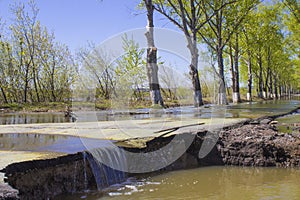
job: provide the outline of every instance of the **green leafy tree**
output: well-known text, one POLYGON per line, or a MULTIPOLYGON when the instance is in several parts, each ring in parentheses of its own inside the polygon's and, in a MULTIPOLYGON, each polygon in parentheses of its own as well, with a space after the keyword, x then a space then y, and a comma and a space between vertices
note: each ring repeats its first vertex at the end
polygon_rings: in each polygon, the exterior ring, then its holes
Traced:
MULTIPOLYGON (((259 2, 250 0, 249 1, 241 0, 236 1, 228 6, 221 9, 220 8, 225 1, 213 0, 209 1, 204 1, 203 5, 203 9, 204 15, 208 22, 203 28, 198 31, 198 33, 206 44, 215 52, 217 56, 218 66, 218 74, 220 82, 219 87, 218 104, 227 104, 226 91, 226 87, 224 69, 224 60, 223 55, 225 46, 227 45, 231 38, 235 33, 238 33, 238 29, 248 14, 259 2), (216 13, 213 17, 209 17, 213 14, 211 13, 216 13)), ((235 36, 238 37, 238 35, 235 36)))
POLYGON ((144 67, 146 62, 143 58, 144 54, 145 54, 145 50, 140 48, 138 43, 133 40, 133 38, 129 39, 127 35, 124 35, 123 40, 123 48, 125 53, 117 61, 117 65, 115 71, 117 82, 116 86, 118 87, 116 89, 118 92, 125 91, 118 94, 117 98, 123 98, 124 101, 128 101, 125 98, 139 101, 144 100, 144 94, 145 86, 147 82, 147 78, 146 71, 144 67))
POLYGON ((11 10, 15 17, 13 22, 7 30, 5 37, 1 37, 0 69, 2 73, 0 83, 4 103, 13 102, 23 103, 38 102, 61 101, 70 97, 71 93, 71 85, 75 77, 75 67, 73 59, 70 52, 66 46, 55 42, 54 34, 50 32, 41 25, 38 19, 38 9, 34 1, 30 1, 26 5, 22 3, 14 4, 11 10))

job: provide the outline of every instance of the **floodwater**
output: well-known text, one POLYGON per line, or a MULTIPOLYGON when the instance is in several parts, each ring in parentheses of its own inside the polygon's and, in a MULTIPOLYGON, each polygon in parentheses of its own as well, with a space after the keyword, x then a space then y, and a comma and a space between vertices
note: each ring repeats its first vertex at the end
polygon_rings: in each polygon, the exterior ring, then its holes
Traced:
POLYGON ((112 143, 108 140, 99 140, 95 139, 83 138, 72 136, 53 135, 47 134, 35 134, 17 133, 15 134, 0 134, 0 151, 19 151, 42 152, 50 152, 65 153, 69 154, 74 153, 85 151, 87 149, 84 144, 99 146, 103 147, 112 143))
MULTIPOLYGON (((103 111, 91 112, 91 115, 97 114, 96 115, 98 121, 132 120, 149 119, 171 118, 175 119, 179 119, 183 117, 188 118, 200 118, 204 119, 217 118, 257 118, 262 116, 283 113, 296 108, 300 106, 300 98, 296 98, 293 100, 287 100, 267 101, 248 103, 236 104, 238 105, 231 104, 226 106, 206 105, 205 107, 197 108, 190 106, 171 108, 161 110, 151 109, 120 110, 110 111, 103 111)), ((23 124, 46 123, 58 123, 71 122, 72 118, 65 117, 63 113, 0 113, 0 125, 11 124, 23 124)), ((78 112, 77 115, 82 114, 78 112)))
POLYGON ((190 170, 175 171, 145 179, 137 181, 133 180, 127 182, 122 185, 117 187, 119 189, 111 189, 104 194, 84 194, 64 197, 65 200, 77 199, 98 200, 171 200, 175 199, 208 200, 280 200, 293 200, 300 199, 300 169, 261 168, 231 167, 207 167, 190 170))
MULTIPOLYGON (((97 200, 144 200, 203 199, 254 200, 300 199, 300 169, 255 168, 229 167, 206 167, 190 170, 175 171, 143 179, 131 179, 124 183, 110 188, 105 192, 92 192, 76 195, 59 197, 56 199, 74 200, 78 199, 97 200)), ((300 106, 300 100, 282 100, 280 101, 271 101, 255 103, 247 103, 235 105, 229 105, 225 107, 211 106, 207 106, 200 109, 196 109, 192 107, 186 107, 167 109, 159 113, 152 113, 150 109, 144 109, 126 113, 106 111, 98 112, 97 115, 99 121, 105 121, 129 119, 143 119, 167 117, 176 118, 184 117, 199 118, 215 118, 224 116, 228 118, 254 118, 262 116, 283 113, 296 108, 300 106)), ((23 134, 0 134, 0 151, 54 152, 69 153, 75 153, 79 151, 86 150, 81 138, 69 136, 48 135, 34 134, 23 134)), ((63 113, 43 113, 41 114, 0 114, 0 124, 52 123, 64 122, 68 122, 71 120, 64 117, 63 113)), ((107 141, 102 141, 90 139, 93 142, 104 142, 98 146, 104 146, 107 141)))
POLYGON ((278 124, 277 126, 279 131, 285 133, 300 133, 300 110, 299 108, 298 112, 290 115, 278 118, 277 117, 278 124))
POLYGON ((64 118, 64 113, 49 113, 45 112, 47 113, 0 113, 0 125, 15 124, 25 124, 44 123, 59 123, 70 122, 70 119, 65 117, 64 118))

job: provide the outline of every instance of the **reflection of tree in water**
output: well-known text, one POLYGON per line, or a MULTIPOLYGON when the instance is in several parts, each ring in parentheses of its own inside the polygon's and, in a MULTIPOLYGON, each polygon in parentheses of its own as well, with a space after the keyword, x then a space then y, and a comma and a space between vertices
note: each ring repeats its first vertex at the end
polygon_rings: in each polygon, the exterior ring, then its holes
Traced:
POLYGON ((0 114, 0 123, 1 125, 16 124, 25 124, 44 123, 62 123, 69 122, 72 120, 69 118, 65 118, 63 114, 61 113, 50 113, 36 114, 28 113, 24 113, 22 114, 0 114))
POLYGON ((21 150, 28 151, 36 151, 41 147, 50 146, 60 142, 60 141, 64 140, 68 140, 70 137, 66 136, 50 135, 35 134, 27 133, 22 133, 18 134, 0 134, 1 141, 0 145, 0 149, 2 150, 6 150, 23 151, 21 150))

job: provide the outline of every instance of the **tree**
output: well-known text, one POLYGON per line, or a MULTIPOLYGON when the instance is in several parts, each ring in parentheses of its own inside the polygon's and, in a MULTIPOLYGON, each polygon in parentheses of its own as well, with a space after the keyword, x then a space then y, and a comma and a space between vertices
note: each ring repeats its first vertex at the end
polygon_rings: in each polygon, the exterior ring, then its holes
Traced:
POLYGON ((239 75, 240 73, 239 66, 240 50, 239 31, 237 30, 229 42, 228 47, 229 51, 230 65, 231 76, 232 82, 232 95, 233 103, 239 103, 241 102, 240 91, 239 75))
POLYGON ((169 63, 169 67, 163 65, 162 67, 161 65, 161 72, 159 77, 163 86, 162 92, 163 92, 165 98, 166 98, 172 102, 178 100, 177 96, 178 80, 176 76, 177 75, 174 71, 174 70, 169 63))
POLYGON ((292 83, 294 79, 292 78, 291 74, 295 74, 295 70, 296 66, 292 63, 295 56, 293 52, 296 50, 293 46, 297 40, 290 38, 293 41, 289 41, 290 34, 284 26, 282 22, 283 12, 280 4, 273 4, 269 5, 260 5, 257 10, 251 12, 243 26, 243 34, 241 34, 241 43, 243 63, 247 64, 248 74, 248 94, 251 94, 252 80, 253 79, 257 88, 258 96, 262 98, 270 98, 277 99, 289 92, 292 83))
POLYGON ((84 67, 92 77, 91 78, 91 79, 96 81, 97 86, 96 90, 96 97, 98 98, 102 98, 106 100, 110 99, 113 93, 115 85, 115 74, 113 66, 110 63, 111 54, 107 52, 103 49, 96 48, 95 44, 91 43, 85 48, 82 48, 77 54, 78 61, 80 65, 84 67))
POLYGON ((288 8, 297 21, 299 24, 300 22, 300 1, 298 0, 283 0, 283 2, 288 8))
POLYGON ((253 26, 253 20, 255 20, 255 16, 254 18, 253 13, 252 11, 247 17, 244 24, 243 23, 241 38, 241 48, 243 49, 241 57, 242 57, 242 61, 246 64, 247 78, 247 100, 251 102, 253 98, 252 94, 253 80, 253 64, 254 54, 255 48, 253 48, 255 43, 254 37, 254 32, 258 30, 253 31, 255 30, 252 29, 256 26, 253 26))
POLYGON ((294 73, 290 73, 289 80, 292 80, 291 81, 289 85, 289 90, 291 94, 292 90, 292 89, 300 91, 300 85, 299 81, 300 77, 300 2, 295 0, 285 0, 285 5, 289 8, 290 12, 287 13, 284 17, 284 23, 287 28, 288 32, 286 36, 285 41, 287 48, 292 59, 290 64, 292 69, 294 73))
MULTIPOLYGON (((223 5, 225 1, 213 0, 208 1, 203 1, 203 11, 208 23, 201 29, 198 32, 201 37, 206 44, 216 53, 218 62, 218 75, 220 80, 219 89, 218 100, 218 104, 227 104, 226 91, 226 86, 224 72, 224 60, 223 55, 224 49, 230 40, 233 34, 237 32, 239 27, 245 18, 248 14, 260 1, 244 0, 238 0, 230 5, 220 9, 223 5), (212 13, 217 13, 212 17, 212 13)), ((238 94, 235 95, 238 96, 238 94)))
POLYGON ((20 3, 12 5, 12 12, 15 17, 13 24, 9 26, 8 32, 5 37, 1 37, 0 47, 1 51, 0 56, 0 71, 2 72, 0 76, 0 89, 2 98, 4 103, 13 102, 23 103, 37 102, 62 101, 66 98, 70 98, 71 94, 71 86, 75 77, 75 66, 69 49, 64 45, 55 42, 54 34, 49 32, 46 28, 41 25, 38 19, 38 9, 34 1, 30 1, 27 5, 29 9, 27 9, 25 4, 20 3))
POLYGON ((10 65, 11 52, 10 49, 11 49, 10 44, 2 39, 2 36, 0 36, 0 74, 1 74, 0 79, 0 88, 4 103, 8 103, 8 98, 6 92, 9 86, 7 79, 9 71, 8 72, 8 67, 5 67, 10 65))
POLYGON ((164 104, 162 96, 160 90, 160 88, 158 76, 157 53, 157 48, 155 47, 154 40, 154 23, 153 16, 154 8, 152 2, 152 0, 144 0, 144 3, 147 10, 147 18, 148 20, 146 36, 148 45, 147 54, 147 74, 149 83, 151 100, 153 105, 158 104, 159 104, 164 107, 164 104))
POLYGON ((201 1, 193 0, 188 1, 180 0, 168 0, 166 1, 160 0, 154 2, 154 9, 163 15, 180 29, 184 32, 188 44, 188 48, 191 56, 191 60, 189 68, 190 68, 190 75, 192 80, 194 93, 194 106, 196 107, 201 106, 205 103, 203 103, 201 87, 199 78, 198 65, 198 56, 199 58, 197 46, 198 41, 197 32, 206 22, 203 22, 201 12, 201 1))
POLYGON ((125 53, 117 61, 117 65, 115 71, 115 73, 118 79, 118 83, 116 86, 118 91, 117 98, 122 98, 127 101, 126 99, 134 97, 134 100, 139 100, 137 101, 143 100, 144 96, 144 86, 146 82, 146 75, 145 70, 143 67, 145 62, 143 58, 145 51, 144 49, 140 49, 139 44, 134 41, 133 38, 129 39, 127 35, 124 35, 123 40, 123 48, 125 53))
POLYGON ((20 49, 21 54, 20 55, 20 67, 23 71, 24 91, 24 102, 26 103, 28 100, 28 90, 30 87, 30 81, 33 80, 35 93, 38 103, 40 100, 37 83, 37 71, 38 71, 36 63, 36 50, 37 44, 36 38, 38 33, 36 30, 40 29, 40 25, 37 20, 38 10, 34 1, 30 1, 28 5, 30 6, 31 13, 25 12, 25 4, 16 5, 13 8, 13 12, 16 16, 15 23, 11 28, 13 32, 14 36, 18 41, 20 49))

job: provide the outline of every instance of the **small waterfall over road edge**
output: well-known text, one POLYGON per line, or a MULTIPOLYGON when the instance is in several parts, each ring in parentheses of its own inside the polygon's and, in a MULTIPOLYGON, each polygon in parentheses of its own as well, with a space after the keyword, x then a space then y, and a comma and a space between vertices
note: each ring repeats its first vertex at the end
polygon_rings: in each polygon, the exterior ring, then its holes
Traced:
POLYGON ((126 181, 127 175, 126 171, 127 167, 126 157, 123 155, 121 150, 117 146, 113 145, 107 145, 97 148, 91 149, 84 153, 85 154, 84 158, 88 161, 92 171, 94 175, 95 181, 97 185, 97 188, 99 191, 112 185, 121 183, 126 181), (118 170, 122 168, 124 170, 118 170), (109 164, 109 166, 106 165, 109 164))

